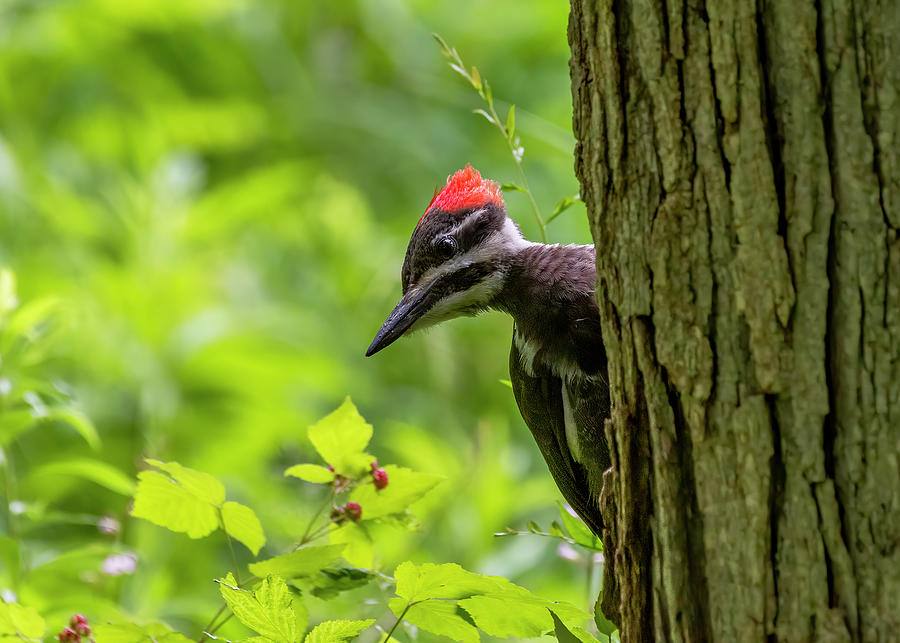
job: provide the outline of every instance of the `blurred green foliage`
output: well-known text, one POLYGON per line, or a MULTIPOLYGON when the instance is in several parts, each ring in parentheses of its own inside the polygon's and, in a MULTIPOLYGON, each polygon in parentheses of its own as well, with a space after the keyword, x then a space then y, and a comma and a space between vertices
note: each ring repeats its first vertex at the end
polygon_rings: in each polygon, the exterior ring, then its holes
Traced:
MULTIPOLYGON (((231 499, 253 507, 266 529, 265 556, 279 554, 301 534, 318 504, 309 486, 283 477, 284 468, 313 457, 305 429, 350 395, 376 430, 372 449, 386 461, 448 478, 417 506, 421 529, 377 534, 379 564, 390 569, 400 561, 457 562, 476 572, 502 575, 543 595, 586 606, 584 563, 559 558, 554 540, 529 535, 495 540, 492 533, 554 519, 558 494, 505 385, 511 321, 498 314, 458 321, 403 341, 368 361, 362 353, 399 295, 399 270, 408 237, 437 184, 467 161, 502 183, 518 178, 505 143, 474 110, 478 96, 448 69, 430 33, 437 30, 489 79, 501 114, 514 102, 530 187, 544 211, 578 190, 572 171, 566 4, 535 1, 355 0, 331 3, 285 0, 9 0, 0 5, 0 265, 11 268, 19 283, 14 310, 46 305, 26 339, 36 355, 21 361, 0 352, 0 411, 34 413, 36 404, 57 413, 4 438, 6 536, 0 539, 1 585, 38 610, 56 630, 77 610, 97 619, 163 620, 186 632, 197 631, 221 604, 214 582, 232 562, 222 535, 197 542, 128 516, 130 485, 146 457, 177 461, 223 480, 231 499), (138 555, 134 573, 112 576, 99 571, 107 556, 138 555), (98 534, 104 516, 121 522, 118 533, 98 534)), ((586 242, 590 239, 580 203, 548 226, 550 241, 586 242)), ((364 588, 340 595, 348 618, 377 618, 384 610, 364 588)), ((524 194, 509 193, 507 207, 532 239, 538 235, 524 194)), ((334 605, 310 602, 311 622, 336 617, 334 605)))

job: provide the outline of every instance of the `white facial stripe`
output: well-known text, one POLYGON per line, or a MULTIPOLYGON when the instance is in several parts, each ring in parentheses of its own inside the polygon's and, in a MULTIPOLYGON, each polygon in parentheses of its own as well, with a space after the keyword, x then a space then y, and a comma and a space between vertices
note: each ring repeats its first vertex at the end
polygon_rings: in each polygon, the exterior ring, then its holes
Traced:
MULTIPOLYGON (((534 244, 524 239, 512 220, 507 217, 501 229, 493 233, 486 239, 465 253, 430 269, 423 274, 417 283, 422 284, 429 283, 439 277, 476 263, 515 252, 534 244)), ((450 232, 452 236, 460 229, 459 225, 450 232)))
POLYGON ((453 293, 441 299, 411 327, 411 330, 420 330, 455 317, 466 314, 474 314, 487 307, 487 303, 502 288, 504 277, 501 273, 496 272, 489 275, 466 290, 453 293))

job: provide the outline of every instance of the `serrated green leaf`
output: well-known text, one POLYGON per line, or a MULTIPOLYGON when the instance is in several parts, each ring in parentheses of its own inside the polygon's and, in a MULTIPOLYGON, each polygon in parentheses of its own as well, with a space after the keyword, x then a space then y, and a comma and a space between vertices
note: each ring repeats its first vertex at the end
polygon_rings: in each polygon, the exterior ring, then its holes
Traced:
POLYGON ((549 610, 554 624, 554 632, 557 639, 560 643, 599 643, 599 641, 584 629, 579 627, 568 628, 552 610, 549 610))
POLYGON ((526 638, 536 637, 553 628, 553 620, 548 610, 553 610, 565 624, 579 626, 589 615, 568 603, 549 601, 534 595, 527 590, 509 583, 501 592, 489 595, 480 595, 460 600, 459 605, 468 612, 478 627, 490 636, 526 638))
POLYGON ((220 592, 233 613, 244 625, 277 643, 293 643, 297 637, 297 624, 292 602, 292 597, 287 585, 281 577, 269 576, 260 583, 253 592, 237 587, 233 575, 229 573, 225 579, 219 580, 220 592))
POLYGON ((373 619, 352 621, 350 620, 340 620, 326 621, 319 624, 309 633, 305 639, 305 643, 335 643, 348 640, 356 636, 361 632, 371 626, 376 621, 373 619))
POLYGON ((557 506, 569 537, 577 544, 591 551, 602 552, 602 542, 596 535, 591 532, 581 519, 569 513, 561 502, 557 502, 557 506))
POLYGON ((153 523, 179 533, 185 533, 192 538, 201 538, 215 531, 219 526, 218 509, 208 502, 197 497, 165 475, 154 471, 144 471, 138 474, 138 485, 131 513, 134 517, 143 518, 153 523))
POLYGON ((369 520, 404 512, 409 506, 421 498, 429 491, 445 478, 441 476, 416 472, 393 465, 388 465, 384 467, 388 476, 389 484, 384 489, 378 490, 371 484, 361 485, 355 488, 351 494, 350 499, 359 503, 363 510, 362 519, 369 520))
POLYGON ((335 477, 335 473, 327 468, 319 465, 309 464, 298 464, 287 469, 284 473, 285 476, 290 476, 314 483, 329 483, 333 481, 335 477))
POLYGON ((164 462, 153 459, 146 459, 147 463, 165 472, 189 493, 198 499, 213 505, 220 506, 225 500, 225 488, 215 477, 209 474, 185 467, 176 461, 164 462))
POLYGON ((105 624, 92 625, 95 640, 104 643, 191 643, 190 639, 162 624, 156 623, 144 626, 139 626, 133 623, 105 624))
POLYGON ((464 613, 455 603, 440 601, 430 600, 415 604, 407 610, 404 619, 423 630, 466 643, 479 641, 480 637, 477 629, 464 618, 464 613))
POLYGON ((246 546, 256 556, 266 541, 262 526, 252 509, 241 504, 231 501, 226 501, 221 508, 222 523, 227 534, 246 546))
POLYGON ((601 610, 601 600, 599 596, 594 607, 594 620, 599 632, 609 637, 617 630, 616 625, 607 619, 601 610))
POLYGON ((509 138, 511 141, 514 136, 515 130, 515 105, 511 105, 508 112, 506 120, 505 129, 508 140, 509 138))
MULTIPOLYGON (((330 532, 330 543, 335 544, 341 544, 345 546, 342 556, 349 564, 363 568, 372 568, 374 560, 374 545, 367 531, 358 523, 349 522, 330 532)), ((363 506, 364 517, 366 510, 363 506)))
POLYGON ((307 546, 285 554, 261 561, 249 565, 250 572, 259 577, 271 575, 278 575, 288 579, 309 575, 321 570, 341 555, 346 546, 344 543, 319 546, 307 546))
POLYGON ((15 638, 38 639, 43 638, 45 631, 45 621, 34 608, 20 605, 16 603, 0 603, 0 639, 7 637, 15 638))
POLYGON ((362 569, 342 567, 338 568, 323 568, 302 581, 304 588, 309 588, 310 593, 319 598, 325 600, 335 597, 341 592, 351 590, 366 585, 376 577, 375 573, 362 569))
POLYGON ((60 460, 37 467, 29 473, 29 478, 34 477, 68 475, 91 481, 117 493, 131 497, 135 492, 136 486, 132 478, 108 463, 88 458, 74 458, 65 460, 60 460))
POLYGON ((308 433, 311 442, 321 457, 334 468, 336 473, 352 477, 360 473, 360 468, 366 468, 371 457, 361 458, 373 432, 372 426, 363 419, 348 396, 339 408, 309 428, 308 433))
POLYGON ((418 565, 408 561, 399 565, 395 571, 396 593, 410 603, 434 598, 447 599, 458 599, 479 594, 500 593, 510 587, 516 587, 504 578, 480 575, 466 570, 457 564, 451 563, 437 565, 429 563, 418 565))

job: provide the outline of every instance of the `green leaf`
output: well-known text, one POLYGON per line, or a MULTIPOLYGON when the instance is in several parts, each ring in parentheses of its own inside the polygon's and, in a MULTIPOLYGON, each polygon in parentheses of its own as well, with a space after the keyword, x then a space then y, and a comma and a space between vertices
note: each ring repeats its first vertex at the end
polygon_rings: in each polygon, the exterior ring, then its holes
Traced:
POLYGON ((147 463, 167 473, 188 492, 199 500, 218 506, 225 502, 225 488, 215 477, 209 474, 185 467, 177 462, 163 462, 152 459, 146 459, 147 463))
POLYGON ((511 389, 513 388, 512 385, 511 380, 505 379, 499 379, 498 381, 504 386, 505 386, 511 389))
POLYGON ((216 581, 220 584, 220 592, 233 613, 244 625, 277 643, 293 643, 297 637, 296 618, 292 604, 292 597, 286 583, 279 576, 269 576, 260 583, 255 591, 249 591, 238 588, 233 576, 230 572, 225 579, 216 581))
POLYGON ((496 122, 492 116, 487 112, 483 109, 473 109, 473 113, 481 115, 491 124, 496 124, 496 122))
POLYGON ((444 39, 437 33, 433 31, 432 36, 438 43, 442 49, 442 53, 446 56, 451 56, 451 49, 444 39))
POLYGON ((362 519, 369 520, 404 512, 409 506, 421 498, 436 485, 444 479, 442 476, 415 472, 411 470, 393 465, 384 466, 390 484, 382 490, 377 490, 373 484, 366 484, 356 487, 351 494, 350 499, 359 503, 363 509, 362 519))
POLYGON ((598 552, 602 552, 602 543, 598 537, 590 531, 581 519, 569 513, 561 502, 557 502, 558 509, 560 513, 563 523, 570 538, 577 544, 591 551, 598 552))
POLYGON ((525 193, 526 191, 524 188, 516 184, 510 183, 501 183, 501 190, 508 192, 516 191, 525 193))
POLYGON ((120 624, 98 624, 92 627, 96 641, 104 643, 191 643, 190 639, 179 633, 171 630, 168 626, 157 623, 141 626, 131 623, 122 623, 120 624))
POLYGON ((515 586, 504 578, 480 575, 466 570, 456 563, 438 564, 427 563, 420 565, 407 561, 399 565, 395 570, 396 594, 411 603, 434 598, 445 599, 458 599, 479 594, 503 592, 506 588, 515 586))
POLYGON ((250 572, 259 577, 276 574, 288 579, 309 575, 321 570, 341 555, 346 546, 345 544, 331 544, 320 546, 307 546, 288 553, 265 560, 250 564, 249 568, 250 572))
MULTIPOLYGON (((423 630, 466 643, 479 641, 480 637, 477 629, 464 618, 465 613, 455 603, 429 600, 414 605, 407 610, 404 619, 423 630)), ((392 600, 390 607, 399 618, 399 614, 395 609, 396 605, 392 600)), ((403 599, 394 599, 401 603, 403 599)))
POLYGON ((254 556, 258 555, 260 548, 265 544, 266 540, 261 524, 252 509, 236 502, 228 501, 221 506, 221 515, 224 529, 229 535, 242 543, 253 552, 254 556))
POLYGON ((584 629, 578 627, 574 627, 570 630, 551 609, 550 611, 554 626, 554 632, 558 641, 561 643, 599 643, 599 641, 584 629))
POLYGON ((363 569, 340 567, 338 568, 325 568, 304 580, 304 587, 308 587, 310 592, 318 598, 325 600, 335 597, 342 592, 358 588, 367 584, 376 578, 376 574, 363 569))
POLYGON ((363 419, 348 396, 339 408, 309 428, 308 433, 310 441, 323 459, 335 468, 336 473, 352 477, 358 474, 367 467, 372 458, 363 453, 373 433, 372 426, 363 419))
POLYGON ((0 321, 10 311, 14 309, 18 306, 18 302, 15 275, 9 268, 2 268, 0 271, 0 321))
POLYGON ((515 128, 515 105, 511 105, 508 112, 506 120, 505 129, 508 140, 509 138, 511 141, 514 136, 515 128))
POLYGON ((0 639, 8 637, 14 638, 37 639, 43 638, 45 631, 45 621, 34 608, 20 605, 16 603, 0 603, 0 639))
POLYGON ((482 87, 481 77, 479 72, 477 68, 473 66, 471 69, 471 73, 470 76, 472 85, 476 90, 481 91, 482 87))
POLYGON ((67 424, 74 429, 85 441, 91 448, 97 450, 100 446, 100 440, 98 432, 88 417, 82 413, 74 410, 62 407, 50 407, 46 415, 40 419, 47 421, 50 420, 56 420, 67 424))
MULTIPOLYGON (((349 522, 330 532, 330 543, 346 545, 342 557, 353 566, 364 568, 372 568, 374 560, 374 547, 371 538, 365 529, 359 523, 349 522)), ((364 516, 367 508, 363 507, 364 516)))
POLYGON ((163 474, 152 471, 143 471, 138 474, 138 486, 131 512, 132 516, 146 519, 153 523, 176 532, 185 533, 192 538, 201 538, 215 531, 219 526, 218 509, 207 501, 196 496, 187 489, 163 474))
POLYGON ((319 465, 309 464, 298 464, 287 469, 284 473, 285 476, 293 476, 312 483, 331 483, 335 477, 335 473, 327 468, 319 465))
POLYGON ((572 206, 576 201, 580 200, 580 195, 576 195, 573 197, 565 197, 557 202, 552 213, 545 222, 548 223, 557 217, 572 206))
POLYGON ((371 626, 376 621, 373 619, 352 621, 350 620, 336 620, 323 622, 316 626, 305 638, 305 643, 335 643, 348 640, 356 636, 361 632, 371 626))
POLYGON ((601 610, 601 600, 599 596, 594 607, 594 620, 599 632, 609 637, 617 630, 616 625, 606 618, 606 617, 601 610))
POLYGON ((468 612, 478 627, 490 636, 526 638, 536 637, 553 628, 553 620, 548 610, 552 610, 567 624, 578 625, 588 618, 588 614, 567 603, 549 601, 534 595, 527 590, 509 583, 502 591, 494 594, 475 596, 460 600, 459 605, 468 612))
POLYGON ((37 467, 29 473, 29 478, 33 477, 66 475, 76 477, 96 483, 114 492, 127 496, 132 496, 135 492, 136 486, 132 478, 108 463, 88 458, 74 458, 65 460, 60 460, 37 467))

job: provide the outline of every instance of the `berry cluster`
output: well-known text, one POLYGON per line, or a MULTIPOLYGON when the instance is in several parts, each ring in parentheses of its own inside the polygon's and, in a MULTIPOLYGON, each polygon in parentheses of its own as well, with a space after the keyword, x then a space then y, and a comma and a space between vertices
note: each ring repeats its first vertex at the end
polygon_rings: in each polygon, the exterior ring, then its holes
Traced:
POLYGON ((380 468, 377 461, 373 461, 370 466, 371 468, 371 473, 374 485, 379 490, 384 489, 388 484, 388 473, 382 468, 380 468))
POLYGON ((69 621, 69 627, 65 627, 55 638, 61 643, 82 643, 82 639, 85 639, 91 643, 93 643, 92 631, 84 614, 74 614, 69 621))
MULTIPOLYGON (((362 516, 362 508, 360 504, 354 501, 348 501, 346 504, 333 507, 330 517, 331 521, 335 523, 340 524, 348 520, 355 522, 359 521, 362 516)), ((372 481, 377 490, 381 490, 388 486, 389 481, 387 472, 379 466, 377 461, 373 461, 370 465, 372 481)), ((352 487, 356 483, 339 474, 335 476, 333 484, 336 493, 340 493, 352 487)), ((334 467, 328 466, 329 471, 334 472, 334 467)))

